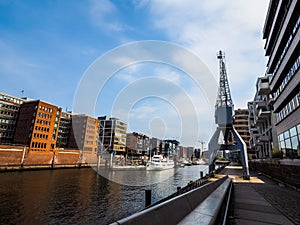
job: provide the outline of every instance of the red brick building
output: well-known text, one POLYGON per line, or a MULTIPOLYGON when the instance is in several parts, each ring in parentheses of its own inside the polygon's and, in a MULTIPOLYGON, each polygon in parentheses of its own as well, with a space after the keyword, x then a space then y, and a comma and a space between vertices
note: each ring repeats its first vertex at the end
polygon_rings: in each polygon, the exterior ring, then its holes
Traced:
POLYGON ((14 137, 14 143, 23 145, 28 146, 30 151, 41 152, 47 152, 54 151, 56 146, 56 141, 58 132, 59 116, 62 111, 58 107, 42 101, 37 100, 33 101, 27 102, 21 105, 19 115, 17 122, 16 129, 14 137))

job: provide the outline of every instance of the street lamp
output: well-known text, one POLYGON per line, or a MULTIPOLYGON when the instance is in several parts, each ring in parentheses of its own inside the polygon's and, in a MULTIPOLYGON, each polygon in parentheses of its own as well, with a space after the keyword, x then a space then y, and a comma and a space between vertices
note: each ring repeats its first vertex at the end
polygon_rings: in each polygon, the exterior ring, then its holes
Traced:
POLYGON ((202 156, 204 149, 203 145, 205 144, 205 141, 201 140, 199 141, 198 141, 201 145, 201 151, 200 158, 202 158, 202 156))

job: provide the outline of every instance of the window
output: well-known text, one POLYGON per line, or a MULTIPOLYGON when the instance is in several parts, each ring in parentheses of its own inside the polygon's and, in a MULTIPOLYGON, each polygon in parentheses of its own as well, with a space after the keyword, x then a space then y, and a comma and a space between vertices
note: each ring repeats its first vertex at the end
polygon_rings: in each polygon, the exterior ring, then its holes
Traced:
POLYGON ((296 127, 294 127, 290 129, 290 136, 292 137, 297 135, 297 132, 296 127))
POLYGON ((295 136, 291 138, 291 147, 294 151, 298 149, 298 138, 299 137, 295 136))
POLYGON ((298 124, 298 125, 291 128, 278 136, 280 151, 281 149, 282 155, 283 157, 298 158, 300 158, 300 133, 298 128, 300 128, 300 124, 298 124))
POLYGON ((286 139, 290 137, 289 131, 285 131, 287 132, 284 132, 284 138, 286 139))

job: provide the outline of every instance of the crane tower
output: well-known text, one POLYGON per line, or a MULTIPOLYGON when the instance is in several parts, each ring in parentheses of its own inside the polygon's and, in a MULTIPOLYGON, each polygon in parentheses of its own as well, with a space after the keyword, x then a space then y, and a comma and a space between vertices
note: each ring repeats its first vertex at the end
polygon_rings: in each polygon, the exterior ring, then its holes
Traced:
POLYGON ((220 72, 218 92, 216 101, 215 110, 215 121, 217 128, 210 140, 208 145, 209 157, 209 173, 212 174, 214 170, 215 166, 215 161, 219 151, 223 151, 224 156, 225 151, 239 151, 243 168, 243 179, 249 179, 250 177, 248 163, 247 152, 247 148, 245 143, 233 126, 233 112, 234 106, 231 97, 229 85, 227 77, 226 69, 225 64, 225 56, 223 52, 219 51, 217 55, 219 62, 219 68, 220 72), (219 143, 220 137, 223 139, 221 143, 219 143))

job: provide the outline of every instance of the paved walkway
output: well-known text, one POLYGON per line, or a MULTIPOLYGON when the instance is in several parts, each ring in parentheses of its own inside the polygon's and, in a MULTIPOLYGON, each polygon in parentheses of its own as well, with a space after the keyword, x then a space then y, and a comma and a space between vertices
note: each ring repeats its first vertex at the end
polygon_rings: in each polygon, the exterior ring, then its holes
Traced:
POLYGON ((227 166, 220 174, 227 174, 232 178, 234 183, 233 196, 233 212, 232 214, 233 218, 230 224, 246 225, 255 224, 282 224, 286 225, 293 224, 300 224, 300 192, 279 185, 271 179, 253 172, 249 181, 242 179, 242 167, 236 166, 227 166))

